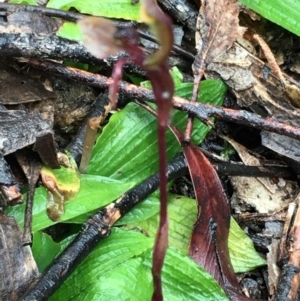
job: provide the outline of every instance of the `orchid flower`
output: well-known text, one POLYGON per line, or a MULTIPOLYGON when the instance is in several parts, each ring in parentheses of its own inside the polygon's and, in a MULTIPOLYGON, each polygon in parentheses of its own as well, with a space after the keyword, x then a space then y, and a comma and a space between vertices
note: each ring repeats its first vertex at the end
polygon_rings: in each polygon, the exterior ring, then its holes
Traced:
POLYGON ((114 107, 117 102, 117 97, 119 89, 118 83, 122 76, 122 70, 125 63, 131 62, 139 66, 144 69, 152 85, 154 95, 156 99, 158 120, 158 143, 160 159, 159 161, 160 175, 160 198, 161 204, 159 228, 157 234, 153 254, 153 262, 152 271, 154 282, 154 287, 153 300, 163 300, 161 280, 161 271, 168 244, 167 194, 166 155, 166 150, 165 133, 172 107, 172 99, 174 91, 174 85, 166 61, 172 48, 173 42, 173 33, 171 20, 158 6, 156 0, 142 0, 141 11, 141 18, 149 27, 160 46, 159 50, 148 56, 145 53, 138 43, 138 32, 133 28, 118 29, 108 20, 102 18, 90 17, 84 18, 78 22, 83 34, 83 43, 92 54, 97 57, 103 59, 120 51, 126 51, 130 57, 118 61, 115 65, 112 74, 113 83, 109 89, 109 98, 114 107))

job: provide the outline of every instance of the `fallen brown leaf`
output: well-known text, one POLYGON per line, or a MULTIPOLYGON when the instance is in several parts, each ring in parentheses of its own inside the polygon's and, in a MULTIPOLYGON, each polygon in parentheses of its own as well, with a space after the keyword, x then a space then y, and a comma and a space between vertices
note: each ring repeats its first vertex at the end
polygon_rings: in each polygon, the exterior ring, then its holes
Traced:
POLYGON ((197 20, 196 43, 196 49, 199 51, 192 67, 194 74, 194 89, 192 99, 194 102, 197 98, 200 81, 207 65, 211 63, 215 58, 230 48, 237 38, 241 37, 246 29, 239 26, 239 21, 238 17, 239 11, 238 2, 235 0, 202 0, 202 2, 197 20))

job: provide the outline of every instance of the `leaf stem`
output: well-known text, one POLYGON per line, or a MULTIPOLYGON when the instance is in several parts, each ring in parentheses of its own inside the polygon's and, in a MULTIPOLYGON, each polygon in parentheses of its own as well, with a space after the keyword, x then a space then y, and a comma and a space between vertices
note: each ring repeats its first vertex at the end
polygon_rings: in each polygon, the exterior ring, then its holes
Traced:
POLYGON ((159 184, 160 194, 160 220, 155 242, 153 253, 153 259, 152 272, 153 278, 154 290, 152 298, 153 301, 163 301, 162 287, 161 274, 165 255, 167 250, 168 244, 168 227, 167 204, 167 171, 166 138, 166 125, 159 123, 160 118, 161 110, 158 109, 158 139, 159 161, 159 170, 160 180, 159 184))

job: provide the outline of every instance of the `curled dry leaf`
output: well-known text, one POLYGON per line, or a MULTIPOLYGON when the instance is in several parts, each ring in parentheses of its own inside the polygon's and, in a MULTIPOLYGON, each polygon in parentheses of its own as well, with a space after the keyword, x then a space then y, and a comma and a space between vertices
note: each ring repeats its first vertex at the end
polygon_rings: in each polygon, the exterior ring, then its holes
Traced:
POLYGON ((44 165, 41 170, 41 178, 43 183, 48 190, 47 205, 47 214, 53 221, 57 221, 61 216, 64 212, 64 204, 71 199, 76 196, 80 188, 80 179, 76 163, 73 158, 69 155, 67 156, 62 153, 59 157, 61 165, 60 169, 52 170, 44 165))

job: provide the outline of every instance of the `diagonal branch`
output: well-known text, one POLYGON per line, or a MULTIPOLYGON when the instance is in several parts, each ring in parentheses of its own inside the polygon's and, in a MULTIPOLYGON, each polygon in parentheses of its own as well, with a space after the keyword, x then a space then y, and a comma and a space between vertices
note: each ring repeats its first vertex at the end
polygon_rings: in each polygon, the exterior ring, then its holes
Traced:
MULTIPOLYGON (((204 122, 208 122, 211 117, 215 117, 223 120, 232 122, 255 128, 272 132, 284 135, 298 139, 300 139, 300 129, 291 125, 277 121, 271 118, 263 118, 256 114, 243 110, 236 110, 199 103, 194 103, 182 98, 174 96, 173 99, 173 104, 174 108, 189 113, 204 122)), ((64 66, 56 63, 32 59, 28 59, 27 64, 42 71, 83 83, 97 88, 106 89, 112 84, 112 79, 98 74, 91 73, 77 69, 64 66)), ((155 102, 155 98, 152 90, 131 84, 124 81, 120 81, 120 95, 127 100, 131 100, 135 99, 143 101, 155 102)))

